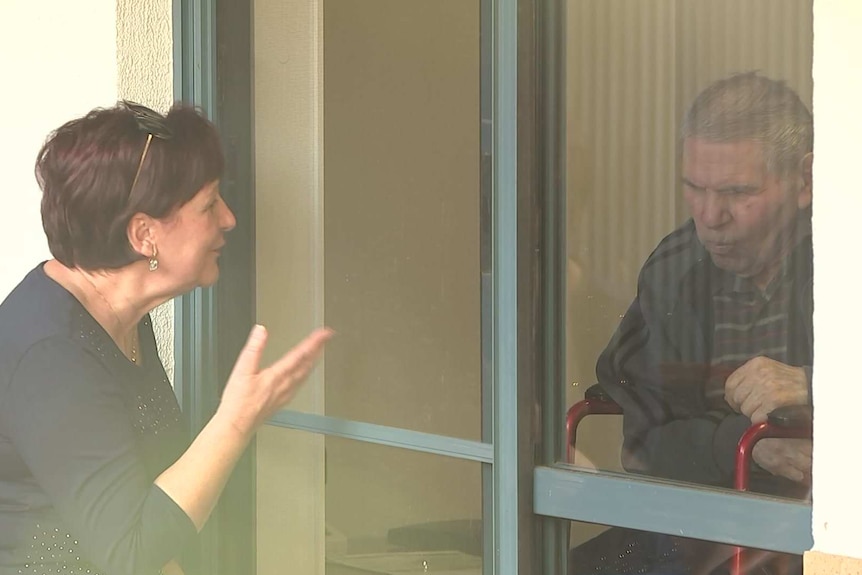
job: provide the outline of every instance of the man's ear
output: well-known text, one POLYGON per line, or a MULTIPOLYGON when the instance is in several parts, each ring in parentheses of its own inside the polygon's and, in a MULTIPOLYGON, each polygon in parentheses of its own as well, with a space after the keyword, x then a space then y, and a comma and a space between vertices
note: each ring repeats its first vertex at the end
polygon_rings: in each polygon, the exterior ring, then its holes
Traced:
POLYGON ((798 200, 798 205, 799 209, 806 209, 811 206, 813 193, 813 153, 810 152, 803 157, 801 164, 801 170, 802 186, 799 192, 798 200))
POLYGON ((131 219, 127 228, 127 234, 128 240, 133 250, 145 258, 151 257, 154 252, 156 244, 157 227, 156 222, 152 217, 142 213, 136 213, 131 219))

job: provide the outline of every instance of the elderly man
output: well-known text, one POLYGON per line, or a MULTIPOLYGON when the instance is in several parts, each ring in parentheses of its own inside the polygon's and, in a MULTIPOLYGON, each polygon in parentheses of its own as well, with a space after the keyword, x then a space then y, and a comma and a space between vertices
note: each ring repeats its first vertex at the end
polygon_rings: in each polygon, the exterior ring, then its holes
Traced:
MULTIPOLYGON (((719 80, 697 96, 683 120, 681 138, 683 195, 692 218, 662 240, 641 268, 636 297, 597 363, 598 381, 624 409, 623 465, 627 470, 659 477, 716 486, 731 486, 736 446, 745 430, 777 407, 811 402, 812 331, 811 170, 813 131, 811 114, 795 93, 783 84, 751 72, 719 80)), ((776 495, 806 497, 811 465, 810 440, 769 439, 761 441, 754 450, 753 490, 776 495)), ((653 538, 655 554, 674 556, 679 543, 653 538)), ((648 552, 638 569, 670 573, 648 552)), ((677 560, 673 573, 702 572, 677 560)), ((588 560, 589 543, 572 560, 588 560)))

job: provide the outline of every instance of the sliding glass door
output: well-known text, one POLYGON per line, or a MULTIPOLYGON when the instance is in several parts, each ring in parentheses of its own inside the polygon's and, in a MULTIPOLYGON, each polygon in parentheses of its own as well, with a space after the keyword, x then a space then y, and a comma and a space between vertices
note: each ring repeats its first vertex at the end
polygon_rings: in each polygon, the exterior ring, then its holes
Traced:
MULTIPOLYGON (((178 378, 184 406, 198 426, 216 406, 220 387, 252 322, 268 325, 270 360, 319 324, 337 331, 322 363, 293 403, 265 426, 229 486, 218 514, 204 535, 201 570, 207 573, 549 573, 574 573, 591 562, 622 575, 630 566, 612 561, 643 542, 714 553, 718 565, 741 546, 797 555, 810 546, 810 504, 775 492, 742 495, 720 483, 660 476, 627 460, 623 416, 590 416, 578 429, 576 447, 566 445, 565 415, 597 380, 596 365, 638 293, 640 270, 662 239, 682 227, 692 214, 684 191, 682 120, 695 96, 718 79, 749 70, 783 82, 811 108, 811 0, 759 0, 339 0, 216 2, 175 0, 178 95, 203 106, 220 126, 229 162, 221 190, 238 215, 219 285, 178 302, 178 378), (620 529, 646 534, 613 540, 620 529)), ((677 296, 670 280, 656 288, 663 299, 677 296)))

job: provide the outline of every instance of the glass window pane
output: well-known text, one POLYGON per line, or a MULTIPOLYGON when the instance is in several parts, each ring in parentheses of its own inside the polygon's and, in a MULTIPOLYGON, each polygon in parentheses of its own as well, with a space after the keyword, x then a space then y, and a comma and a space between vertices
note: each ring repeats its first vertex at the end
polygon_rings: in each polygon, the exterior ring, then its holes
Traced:
POLYGON ((794 438, 768 439, 757 444, 746 488, 771 495, 807 499, 810 489, 810 441, 805 425, 812 361, 810 204, 812 0, 641 0, 569 0, 567 4, 567 109, 566 408, 579 403, 596 382, 624 415, 590 415, 576 431, 575 463, 592 468, 637 473, 723 488, 734 488, 737 446, 745 431, 777 407, 801 406, 802 423, 794 438))
POLYGON ((479 439, 481 419, 479 264, 479 2, 404 0, 341 1, 325 2, 325 175, 326 321, 340 333, 327 356, 327 414, 431 432, 479 439))
POLYGON ((305 8, 279 0, 255 2, 255 91, 258 321, 285 336, 279 343, 287 346, 313 325, 325 322, 339 334, 327 347, 325 381, 292 404, 291 408, 356 420, 476 440, 481 439, 480 232, 480 81, 479 2, 458 0, 331 0, 305 8), (295 22, 319 23, 317 31, 297 30, 295 22))
POLYGON ((633 573, 653 575, 668 575, 694 573, 711 574, 731 574, 738 567, 741 572, 780 575, 802 575, 802 557, 797 555, 739 547, 672 535, 615 527, 576 522, 570 522, 569 530, 568 575, 617 575, 633 573))
POLYGON ((267 426, 257 436, 257 562, 259 575, 285 573, 343 575, 371 573, 479 575, 482 571, 482 464, 337 438, 267 426))

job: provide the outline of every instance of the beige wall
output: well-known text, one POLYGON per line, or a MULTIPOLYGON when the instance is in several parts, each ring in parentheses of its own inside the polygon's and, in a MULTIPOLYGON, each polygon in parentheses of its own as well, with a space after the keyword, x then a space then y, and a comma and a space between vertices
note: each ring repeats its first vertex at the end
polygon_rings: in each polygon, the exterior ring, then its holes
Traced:
MULTIPOLYGON (((815 191, 813 228, 815 279, 814 333, 815 359, 814 393, 815 419, 814 423, 813 520, 814 548, 823 552, 862 558, 862 497, 859 489, 857 457, 859 434, 855 427, 862 404, 862 377, 855 367, 860 341, 856 329, 862 322, 862 306, 857 304, 862 277, 858 263, 860 240, 856 233, 862 208, 862 195, 860 191, 858 134, 862 134, 862 40, 862 4, 853 0, 814 0, 814 110, 815 134, 814 187, 815 191)), ((847 570, 840 573, 858 572, 859 562, 854 570, 847 570)))
MULTIPOLYGON (((458 0, 327 0, 325 7, 325 152, 326 156, 325 269, 325 318, 340 334, 327 353, 326 414, 432 433, 480 440, 481 434, 479 219, 479 5, 458 0)), ((353 444, 327 442, 329 477, 364 477, 363 483, 330 482, 327 489, 327 520, 350 536, 385 536, 388 528, 423 521, 480 517, 481 486, 458 471, 466 464, 442 457, 414 456, 395 449, 373 451, 374 457, 355 458, 353 444)))
POLYGON ((481 436, 479 213, 479 37, 478 4, 454 0, 362 0, 327 0, 325 12, 325 120, 326 186, 325 273, 326 321, 340 333, 327 352, 327 414, 399 427, 479 440, 481 436))
POLYGON ((172 0, 116 0, 117 33, 116 38, 118 97, 140 102, 164 113, 174 102, 173 83, 172 0))

